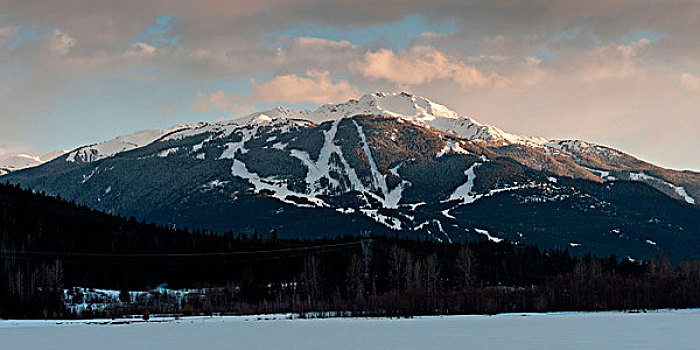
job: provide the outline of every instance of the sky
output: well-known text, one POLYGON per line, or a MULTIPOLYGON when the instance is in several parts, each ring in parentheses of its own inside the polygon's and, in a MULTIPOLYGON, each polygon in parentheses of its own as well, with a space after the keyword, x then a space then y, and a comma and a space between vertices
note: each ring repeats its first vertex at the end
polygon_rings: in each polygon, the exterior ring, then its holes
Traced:
POLYGON ((31 151, 40 152, 73 148, 141 130, 202 121, 223 120, 279 105, 310 109, 325 103, 341 102, 374 91, 408 91, 441 103, 461 114, 514 133, 558 139, 582 139, 614 147, 661 166, 700 171, 700 1, 600 0, 367 1, 261 0, 254 1, 80 0, 47 1, 23 0, 0 0, 0 155, 31 151))

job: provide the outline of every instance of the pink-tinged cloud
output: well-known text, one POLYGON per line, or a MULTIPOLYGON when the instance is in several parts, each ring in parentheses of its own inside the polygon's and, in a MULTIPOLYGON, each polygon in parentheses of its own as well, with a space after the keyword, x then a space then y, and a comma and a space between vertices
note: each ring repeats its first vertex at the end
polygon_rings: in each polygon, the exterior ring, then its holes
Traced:
POLYGON ((352 87, 348 81, 344 80, 334 82, 329 71, 313 70, 308 70, 305 76, 300 76, 296 74, 285 75, 279 76, 268 82, 260 83, 253 81, 253 90, 250 100, 253 102, 264 102, 273 103, 277 102, 296 103, 310 102, 319 104, 331 102, 343 101, 357 96, 361 94, 356 88, 352 87))
POLYGON ((700 90, 700 76, 697 76, 690 73, 683 73, 680 78, 681 84, 686 88, 690 90, 700 90))
POLYGON ((337 50, 346 49, 352 49, 357 47, 353 44, 346 40, 335 41, 321 38, 309 37, 300 37, 295 41, 295 45, 297 45, 301 48, 308 49, 333 49, 337 50))
POLYGON ((383 79, 401 85, 417 85, 443 79, 452 80, 457 83, 466 91, 472 88, 495 87, 502 87, 507 86, 505 79, 494 74, 487 74, 481 71, 476 67, 458 59, 450 57, 446 54, 434 48, 420 46, 396 54, 392 50, 382 49, 375 51, 367 51, 362 60, 354 64, 355 69, 359 71, 366 77, 372 79, 383 79))
POLYGON ((191 104, 191 109, 197 112, 207 112, 213 110, 218 110, 223 111, 229 114, 240 114, 252 112, 252 106, 246 102, 239 96, 234 94, 229 97, 226 92, 222 90, 217 90, 206 94, 199 91, 191 104))
POLYGON ((155 55, 156 51, 155 47, 145 43, 137 42, 132 44, 130 48, 126 53, 127 57, 150 57, 155 55))
POLYGON ((228 95, 224 90, 213 91, 208 94, 198 92, 191 105, 191 109, 198 112, 206 112, 215 109, 221 110, 231 114, 240 114, 254 111, 255 104, 260 103, 296 104, 309 102, 319 104, 343 101, 360 96, 362 93, 345 80, 334 82, 329 71, 315 70, 308 70, 304 76, 294 74, 278 76, 268 82, 257 82, 252 79, 252 91, 250 97, 245 97, 235 94, 228 95))
MULTIPOLYGON (((154 87, 150 105, 157 106, 200 90, 190 109, 238 114, 253 111, 256 103, 338 102, 371 90, 409 90, 442 103, 459 112, 513 132, 551 137, 583 138, 617 147, 664 165, 700 169, 697 155, 687 151, 699 149, 700 107, 695 96, 700 89, 700 1, 610 0, 517 0, 503 1, 403 0, 398 7, 393 2, 328 0, 230 1, 206 0, 194 2, 150 0, 98 1, 74 0, 52 1, 0 0, 0 143, 38 144, 43 150, 95 142, 98 129, 82 131, 103 115, 73 113, 77 103, 94 104, 96 92, 107 87, 104 80, 125 79, 137 90, 147 83, 154 87), (406 33, 398 32, 364 45, 352 32, 400 22, 414 14, 430 22, 454 22, 456 32, 449 34, 428 32, 413 38, 404 48, 386 45, 406 33), (174 19, 168 34, 179 39, 175 45, 156 45, 141 36, 162 14, 171 14, 174 19), (223 85, 256 76, 277 77, 267 81, 255 81, 247 97, 231 94, 223 85), (62 130, 41 127, 59 118, 62 130), (331 32, 304 31, 310 23, 331 32), (25 34, 28 27, 36 31, 34 38, 25 34)), ((177 113, 172 118, 159 119, 162 112, 154 108, 142 112, 126 93, 99 107, 106 110, 124 109, 119 122, 135 131, 143 127, 168 127, 172 122, 184 123, 199 120, 199 114, 177 113)))
POLYGON ((55 29, 50 43, 52 52, 56 54, 65 55, 69 53, 72 48, 76 45, 77 41, 76 39, 64 33, 58 29, 55 29))

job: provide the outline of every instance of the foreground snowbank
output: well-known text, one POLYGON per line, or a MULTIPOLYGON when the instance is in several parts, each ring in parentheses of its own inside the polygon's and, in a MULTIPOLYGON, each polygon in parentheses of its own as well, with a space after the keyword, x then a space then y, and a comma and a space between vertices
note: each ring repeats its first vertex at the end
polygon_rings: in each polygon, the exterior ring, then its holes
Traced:
POLYGON ((590 313, 514 314, 491 316, 464 316, 422 317, 410 319, 372 319, 350 318, 289 320, 287 315, 212 317, 190 317, 181 319, 161 318, 153 322, 124 325, 103 325, 112 320, 68 321, 0 321, 0 336, 4 349, 127 349, 131 348, 202 349, 428 349, 502 348, 525 349, 561 348, 572 349, 695 349, 700 342, 700 309, 676 311, 667 310, 635 314, 612 312, 590 313))

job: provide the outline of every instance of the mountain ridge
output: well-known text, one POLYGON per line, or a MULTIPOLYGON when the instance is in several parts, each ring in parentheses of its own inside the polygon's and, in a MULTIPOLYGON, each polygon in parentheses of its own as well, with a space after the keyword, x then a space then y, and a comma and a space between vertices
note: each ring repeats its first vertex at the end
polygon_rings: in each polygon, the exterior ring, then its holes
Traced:
POLYGON ((109 212, 164 224, 206 229, 221 232, 229 230, 279 232, 282 237, 355 234, 361 230, 446 241, 470 239, 506 240, 565 249, 643 257, 660 248, 674 250, 676 254, 699 255, 689 243, 700 238, 697 228, 700 174, 680 172, 656 167, 617 150, 576 140, 553 141, 509 134, 458 115, 447 108, 407 93, 375 93, 343 104, 325 105, 312 112, 278 108, 225 122, 192 124, 138 134, 79 149, 41 166, 12 173, 1 178, 109 212), (657 203, 657 208, 643 203, 657 203))
POLYGON ((52 160, 69 152, 61 149, 56 151, 48 152, 43 154, 30 152, 20 152, 11 154, 7 154, 1 157, 0 158, 0 176, 4 175, 11 172, 19 170, 37 166, 52 160))
MULTIPOLYGON (((88 162, 112 156, 118 153, 142 147, 165 137, 187 137, 213 130, 224 130, 250 124, 263 124, 272 122, 277 119, 296 120, 305 120, 317 124, 361 114, 395 117, 426 127, 430 127, 490 146, 520 145, 544 150, 546 154, 560 152, 569 153, 583 169, 574 169, 568 174, 595 181, 597 177, 604 181, 610 178, 616 178, 610 173, 616 173, 619 178, 628 180, 645 182, 666 193, 691 204, 700 204, 700 185, 693 183, 690 189, 686 189, 684 185, 690 177, 700 182, 700 173, 686 170, 682 171, 662 168, 610 147, 600 145, 577 139, 550 140, 541 137, 523 136, 506 132, 494 126, 480 123, 469 117, 461 116, 445 106, 407 92, 389 93, 381 91, 365 95, 358 99, 352 99, 344 103, 322 105, 313 111, 279 107, 226 121, 209 123, 203 122, 193 124, 177 125, 169 128, 146 130, 118 137, 114 139, 88 146, 80 147, 70 152, 66 160, 88 162), (677 171, 687 173, 685 176, 672 173, 677 171), (613 158, 624 158, 621 162, 613 158), (600 158, 607 158, 607 164, 600 158), (645 170, 652 174, 644 174, 645 170)), ((528 158, 519 160, 528 163, 528 158)))

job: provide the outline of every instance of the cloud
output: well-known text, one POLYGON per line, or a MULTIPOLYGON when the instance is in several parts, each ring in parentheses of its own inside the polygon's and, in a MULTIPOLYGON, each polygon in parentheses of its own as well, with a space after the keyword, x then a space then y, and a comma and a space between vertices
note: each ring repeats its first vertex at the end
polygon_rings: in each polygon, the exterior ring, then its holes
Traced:
POLYGON ((180 106, 177 104, 163 104, 165 105, 161 105, 159 108, 162 112, 169 116, 172 115, 180 110, 180 106))
MULTIPOLYGON (((0 123, 0 139, 54 149, 63 145, 48 145, 52 130, 36 130, 36 126, 66 115, 76 124, 64 123, 67 130, 80 130, 95 117, 74 115, 65 101, 86 100, 104 87, 104 79, 133 82, 135 88, 147 81, 159 89, 152 96, 154 106, 201 91, 192 102, 192 110, 222 111, 234 114, 251 112, 258 103, 321 103, 343 100, 360 92, 381 89, 407 89, 427 96, 478 119, 512 131, 559 137, 581 137, 602 141, 637 152, 653 154, 655 160, 677 157, 676 164, 696 162, 693 167, 700 169, 700 164, 681 150, 700 147, 691 127, 680 128, 672 123, 695 126, 699 108, 690 95, 698 91, 700 66, 699 1, 679 0, 669 3, 652 0, 560 0, 458 1, 449 0, 357 1, 335 0, 241 1, 202 0, 196 1, 123 0, 119 2, 74 0, 52 1, 0 0, 0 123), (399 28, 410 17, 427 23, 425 31, 405 44, 406 32, 385 34, 379 41, 357 36, 374 28, 399 28), (641 145, 638 140, 659 139, 654 130, 663 130, 663 137, 675 146, 688 141, 689 145, 664 148, 666 155, 641 145), (273 77, 253 82, 241 96, 220 88, 255 77, 273 77), (454 23, 454 32, 430 33, 438 23, 454 23), (308 31, 303 28, 310 23, 330 31, 308 31)), ((166 126, 176 118, 185 123, 201 117, 178 111, 170 118, 156 119, 164 114, 155 108, 145 111, 135 107, 122 117, 125 125, 166 126)))
POLYGON ((0 27, 0 47, 1 47, 7 43, 13 38, 16 36, 19 31, 16 27, 0 27))
POLYGON ((74 46, 76 45, 77 41, 76 39, 64 33, 58 29, 55 29, 52 37, 50 43, 52 51, 57 54, 62 55, 67 55, 74 46))
POLYGON ((700 90, 700 76, 697 76, 690 73, 683 73, 680 77, 680 81, 682 85, 683 86, 689 90, 700 90))
POLYGON ((245 98, 240 95, 235 93, 227 94, 227 92, 223 90, 217 90, 208 93, 208 94, 198 91, 190 106, 191 110, 201 113, 222 111, 229 115, 242 115, 251 113, 255 111, 255 106, 250 100, 245 98))
POLYGON ((346 40, 341 40, 337 41, 320 38, 312 37, 300 37, 295 40, 295 45, 302 49, 336 49, 334 50, 353 49, 358 47, 346 40))
POLYGON ((141 42, 134 42, 131 46, 126 53, 127 56, 136 57, 150 57, 155 55, 156 51, 155 47, 145 43, 141 42))
POLYGON ((343 101, 357 96, 361 93, 350 85, 349 81, 343 80, 334 83, 329 71, 313 70, 308 70, 305 77, 294 74, 278 76, 270 81, 262 83, 253 82, 253 88, 251 96, 251 100, 255 102, 262 102, 273 103, 277 102, 294 103, 310 102, 320 104, 332 102, 343 101))
POLYGON ((391 50, 385 49, 374 51, 367 51, 362 61, 355 63, 354 68, 370 79, 384 79, 402 85, 416 85, 443 79, 452 80, 457 83, 465 90, 473 88, 478 88, 507 85, 504 79, 494 74, 488 74, 484 73, 472 65, 467 64, 461 60, 449 57, 444 53, 434 48, 418 46, 408 51, 402 52, 398 55, 391 50))
POLYGON ((680 73, 651 54, 656 48, 657 42, 642 39, 613 43, 603 43, 586 51, 532 61, 531 74, 537 78, 526 84, 522 83, 527 66, 516 62, 510 58, 492 67, 522 88, 515 90, 475 89, 466 94, 445 83, 434 83, 412 87, 414 93, 423 94, 479 121, 499 126, 508 131, 551 138, 579 138, 612 146, 663 166, 700 169, 693 155, 686 151, 700 146, 694 133, 700 128, 700 106, 692 97, 700 88, 700 77, 689 72, 680 73))
POLYGON ((309 103, 322 104, 343 101, 357 97, 362 94, 346 80, 333 82, 330 71, 310 70, 303 76, 294 74, 278 76, 268 82, 260 82, 252 81, 252 92, 248 98, 234 93, 229 95, 223 90, 214 91, 207 94, 198 92, 191 105, 191 109, 198 112, 206 112, 216 109, 232 114, 248 113, 254 111, 255 104, 262 103, 294 104, 309 103))
POLYGON ((248 112, 250 111, 239 96, 239 95, 232 94, 230 98, 224 90, 217 90, 206 94, 199 91, 191 104, 191 109, 201 113, 210 111, 216 109, 223 111, 230 114, 238 114, 248 112))
POLYGON ((624 78, 642 74, 650 69, 640 66, 643 61, 643 56, 648 50, 651 44, 649 40, 644 38, 627 44, 612 44, 602 45, 589 52, 583 54, 583 60, 579 59, 572 59, 572 62, 579 62, 579 66, 568 65, 571 68, 579 71, 578 75, 586 82, 593 83, 603 80, 624 78))

